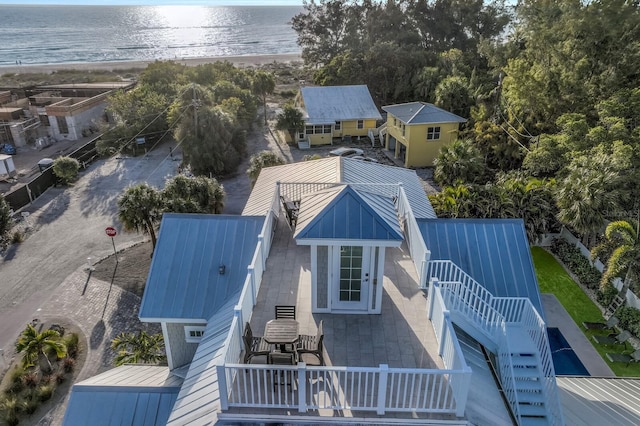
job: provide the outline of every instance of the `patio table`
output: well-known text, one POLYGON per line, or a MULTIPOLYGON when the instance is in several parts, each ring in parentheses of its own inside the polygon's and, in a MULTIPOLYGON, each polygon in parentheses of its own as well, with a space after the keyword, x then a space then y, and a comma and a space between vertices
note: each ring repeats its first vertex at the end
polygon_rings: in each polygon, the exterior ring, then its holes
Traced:
POLYGON ((299 324, 297 320, 291 319, 275 319, 267 322, 265 327, 264 338, 268 343, 273 344, 280 345, 282 352, 285 352, 285 346, 288 344, 292 345, 297 342, 299 335, 299 324))

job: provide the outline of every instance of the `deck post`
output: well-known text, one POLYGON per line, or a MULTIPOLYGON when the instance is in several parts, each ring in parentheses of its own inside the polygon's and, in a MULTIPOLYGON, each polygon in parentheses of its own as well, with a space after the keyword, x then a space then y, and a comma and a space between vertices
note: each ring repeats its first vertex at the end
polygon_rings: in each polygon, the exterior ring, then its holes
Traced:
POLYGON ((385 415, 385 404, 386 400, 387 386, 389 370, 389 366, 386 364, 380 364, 379 369, 380 369, 378 389, 377 414, 380 415, 385 415))
POLYGON ((262 271, 264 271, 266 262, 267 252, 265 249, 264 237, 263 234, 259 234, 261 235, 258 235, 258 244, 260 247, 260 256, 262 271))
POLYGON ((448 325, 450 324, 450 312, 446 309, 443 313, 442 329, 441 329, 439 346, 438 353, 441 357, 443 355, 445 343, 447 336, 448 325))
POLYGON ((456 397, 456 417, 463 417, 466 406, 467 399, 469 390, 472 371, 469 366, 465 366, 463 370, 464 372, 459 379, 459 388, 456 397))
POLYGON ((234 315, 237 319, 238 335, 241 336, 240 339, 240 347, 243 348, 244 344, 243 340, 242 340, 244 324, 244 321, 242 313, 242 306, 237 304, 234 308, 234 315))
POLYGON ((429 283, 428 302, 428 307, 427 311, 428 319, 431 320, 432 318, 433 309, 435 297, 434 290, 439 286, 437 277, 435 277, 430 279, 429 283))
POLYGON ((228 395, 226 379, 225 366, 223 365, 216 365, 217 373, 219 394, 221 409, 224 411, 228 410, 229 407, 228 402, 228 395))
POLYGON ((298 398, 299 402, 298 407, 298 413, 307 413, 306 395, 306 389, 307 377, 306 379, 307 372, 306 367, 306 363, 302 362, 298 362, 298 371, 297 369, 298 377, 298 398))
POLYGON ((257 293, 254 267, 252 266, 248 266, 247 268, 250 279, 251 294, 252 300, 252 305, 255 306, 257 297, 257 293))

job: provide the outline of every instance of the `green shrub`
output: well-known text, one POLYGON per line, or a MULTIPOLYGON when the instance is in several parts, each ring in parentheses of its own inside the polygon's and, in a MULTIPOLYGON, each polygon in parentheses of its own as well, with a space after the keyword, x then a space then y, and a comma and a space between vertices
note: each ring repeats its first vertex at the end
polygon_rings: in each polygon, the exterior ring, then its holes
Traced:
POLYGON ((30 372, 31 373, 27 373, 22 376, 22 382, 25 387, 33 389, 34 388, 38 385, 39 379, 38 381, 38 376, 36 373, 30 372))
POLYGON ((5 393, 11 393, 13 394, 21 392, 24 388, 23 377, 26 373, 24 369, 20 366, 16 366, 10 373, 10 384, 5 393))
POLYGON ((69 358, 76 358, 78 354, 79 348, 79 337, 77 333, 73 333, 64 338, 64 342, 66 346, 67 350, 67 354, 69 358))
POLYGON ((0 411, 2 418, 6 424, 14 426, 18 424, 19 420, 18 415, 20 411, 20 405, 15 397, 5 397, 0 400, 0 411))
POLYGON ((588 288, 594 290, 599 289, 602 275, 590 262, 582 253, 579 248, 569 243, 563 239, 555 238, 551 246, 551 250, 576 276, 581 283, 588 288))
POLYGON ((599 289, 597 293, 597 299, 598 303, 602 306, 609 306, 618 293, 619 291, 612 285, 608 284, 603 288, 599 289))
POLYGON ((67 373, 71 372, 74 370, 76 362, 74 358, 73 358, 68 357, 63 359, 63 370, 67 373))
POLYGON ((624 329, 627 330, 636 336, 640 336, 640 310, 629 306, 625 306, 618 309, 616 315, 620 321, 619 326, 624 329))
POLYGON ((54 375, 54 380, 56 385, 59 385, 63 383, 66 379, 65 374, 61 372, 59 372, 54 375))
POLYGON ((22 411, 27 414, 32 414, 36 411, 39 406, 39 402, 35 399, 32 397, 22 401, 20 405, 22 411))
POLYGON ((53 171, 55 175, 60 181, 63 184, 67 184, 76 180, 78 175, 78 172, 80 168, 80 163, 75 158, 68 157, 63 156, 56 159, 53 164, 53 171))
POLYGON ((48 400, 52 397, 54 389, 54 386, 51 384, 45 384, 47 385, 42 385, 38 387, 36 395, 37 399, 41 402, 44 402, 48 400))
POLYGON ((25 237, 25 236, 24 232, 17 230, 11 235, 11 242, 12 244, 21 243, 24 241, 25 237))

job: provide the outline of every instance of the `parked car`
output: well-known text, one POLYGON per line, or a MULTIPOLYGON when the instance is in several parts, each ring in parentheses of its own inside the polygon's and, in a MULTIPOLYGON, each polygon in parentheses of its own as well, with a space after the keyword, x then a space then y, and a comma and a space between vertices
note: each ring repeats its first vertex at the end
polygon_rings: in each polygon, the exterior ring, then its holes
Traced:
POLYGON ((378 163, 379 161, 373 158, 369 157, 368 157, 357 155, 353 156, 350 156, 351 159, 355 159, 368 162, 378 163))
POLYGON ((15 155, 16 153, 16 148, 11 144, 7 144, 9 143, 5 144, 0 144, 0 153, 10 155, 15 155))
POLYGON ((353 156, 362 156, 364 152, 363 151, 362 149, 347 147, 341 147, 334 150, 330 151, 329 155, 332 156, 348 157, 353 156))

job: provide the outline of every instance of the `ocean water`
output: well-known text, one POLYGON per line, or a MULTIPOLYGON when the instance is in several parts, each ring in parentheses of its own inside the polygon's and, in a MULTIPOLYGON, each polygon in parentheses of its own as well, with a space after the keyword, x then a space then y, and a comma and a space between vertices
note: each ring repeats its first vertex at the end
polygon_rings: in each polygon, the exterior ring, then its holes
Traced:
POLYGON ((296 43, 296 35, 289 23, 290 19, 304 9, 298 6, 233 6, 229 7, 191 6, 34 6, 0 5, 0 65, 15 65, 17 61, 28 64, 174 59, 196 57, 299 53, 300 49, 296 43))

